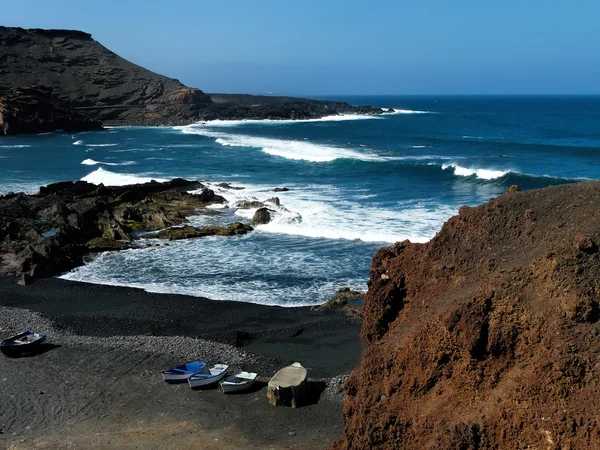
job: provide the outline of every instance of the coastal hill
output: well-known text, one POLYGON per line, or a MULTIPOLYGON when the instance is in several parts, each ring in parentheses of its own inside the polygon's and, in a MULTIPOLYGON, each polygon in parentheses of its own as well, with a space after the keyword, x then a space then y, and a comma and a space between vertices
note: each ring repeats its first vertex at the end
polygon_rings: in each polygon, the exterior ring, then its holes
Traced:
MULTIPOLYGON (((91 35, 82 31, 31 29, 0 27, 0 129, 6 134, 49 131, 56 114, 64 119, 71 116, 88 116, 89 129, 98 129, 99 123, 118 125, 163 125, 186 124, 196 121, 218 119, 304 119, 351 112, 369 114, 382 114, 381 108, 354 107, 342 102, 321 101, 283 97, 259 97, 231 95, 219 95, 217 102, 201 90, 187 87, 178 80, 159 75, 122 58, 93 39, 91 35), (39 102, 44 102, 47 110, 50 103, 58 102, 57 113, 40 114, 39 102), (68 113, 64 111, 64 104, 74 109, 68 113), (21 99, 25 94, 28 100, 21 99)), ((82 129, 81 125, 70 127, 67 119, 62 121, 55 129, 82 129)))
POLYGON ((351 375, 345 387, 348 396, 344 407, 345 439, 333 445, 335 449, 389 448, 452 449, 531 448, 560 449, 600 448, 599 418, 600 400, 600 314, 599 307, 600 283, 600 182, 589 182, 518 193, 515 188, 479 207, 462 207, 458 215, 449 220, 430 242, 416 245, 406 241, 378 251, 373 259, 361 333, 365 349, 360 365, 351 375))

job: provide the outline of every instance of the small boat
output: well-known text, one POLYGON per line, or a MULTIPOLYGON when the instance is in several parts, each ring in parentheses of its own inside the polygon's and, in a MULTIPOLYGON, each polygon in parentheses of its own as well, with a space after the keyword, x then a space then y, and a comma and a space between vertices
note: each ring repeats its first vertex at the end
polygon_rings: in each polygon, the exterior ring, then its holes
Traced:
POLYGON ((280 369, 271 379, 268 384, 267 395, 270 404, 275 406, 282 405, 290 405, 295 408, 304 402, 307 394, 307 371, 300 363, 296 362, 291 365, 280 369))
POLYGON ((240 372, 233 375, 229 376, 222 380, 219 384, 221 390, 225 393, 240 392, 248 389, 253 386, 256 380, 257 374, 258 373, 240 372))
POLYGON ((188 380, 189 385, 192 389, 202 387, 208 386, 216 383, 226 376, 228 367, 228 365, 222 364, 217 364, 210 368, 205 367, 200 371, 192 375, 188 380))
POLYGON ((29 330, 3 340, 0 344, 0 350, 7 355, 18 355, 18 354, 34 352, 39 349, 39 346, 46 340, 46 334, 42 333, 36 333, 29 330))
POLYGON ((194 374, 206 368, 206 362, 197 361, 193 361, 172 368, 168 370, 162 372, 163 377, 164 381, 171 382, 184 382, 190 378, 194 374))

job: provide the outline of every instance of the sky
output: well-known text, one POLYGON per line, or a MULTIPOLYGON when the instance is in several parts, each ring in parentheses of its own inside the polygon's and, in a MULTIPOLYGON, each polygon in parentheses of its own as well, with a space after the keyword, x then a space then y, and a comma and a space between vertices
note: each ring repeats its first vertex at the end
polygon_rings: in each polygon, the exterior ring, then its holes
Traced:
POLYGON ((4 0, 1 10, 0 25, 30 28, 60 28, 85 30, 102 44, 130 61, 208 92, 326 95, 397 95, 526 94, 600 94, 600 0, 505 0, 501 1, 463 0, 319 0, 252 0, 182 0, 169 2, 153 0, 105 0, 99 3, 80 0, 4 0))

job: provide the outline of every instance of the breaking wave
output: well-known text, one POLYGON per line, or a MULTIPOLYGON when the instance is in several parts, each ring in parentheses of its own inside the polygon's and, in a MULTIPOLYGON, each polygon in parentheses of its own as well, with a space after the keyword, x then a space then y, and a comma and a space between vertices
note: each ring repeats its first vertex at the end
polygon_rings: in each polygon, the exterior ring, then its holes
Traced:
POLYGON ((108 162, 96 161, 92 159, 86 159, 80 163, 83 165, 99 165, 120 166, 127 166, 136 164, 136 162, 134 161, 127 161, 119 163, 108 162))
POLYGON ((160 182, 168 181, 169 180, 155 177, 151 177, 122 173, 117 173, 106 170, 101 167, 80 179, 82 181, 86 181, 93 184, 103 184, 106 186, 121 186, 131 184, 146 183, 154 180, 160 182))
POLYGON ((511 172, 510 170, 497 170, 489 169, 471 168, 467 168, 460 166, 456 164, 445 164, 441 166, 443 170, 453 170, 454 174, 458 176, 469 177, 474 176, 477 178, 485 180, 493 180, 504 176, 511 172))

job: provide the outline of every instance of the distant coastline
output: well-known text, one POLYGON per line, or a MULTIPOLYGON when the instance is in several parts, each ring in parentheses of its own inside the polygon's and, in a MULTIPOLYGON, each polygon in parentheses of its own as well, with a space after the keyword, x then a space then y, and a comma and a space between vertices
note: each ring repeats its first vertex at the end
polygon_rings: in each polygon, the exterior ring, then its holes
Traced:
POLYGON ((240 94, 206 94, 202 90, 188 87, 177 80, 162 76, 125 60, 96 42, 88 33, 71 30, 49 30, 0 27, 0 131, 0 135, 39 133, 61 130, 71 132, 102 129, 102 125, 171 126, 213 120, 309 119, 341 114, 385 114, 384 109, 367 106, 352 106, 345 102, 274 96, 256 96, 240 94))

